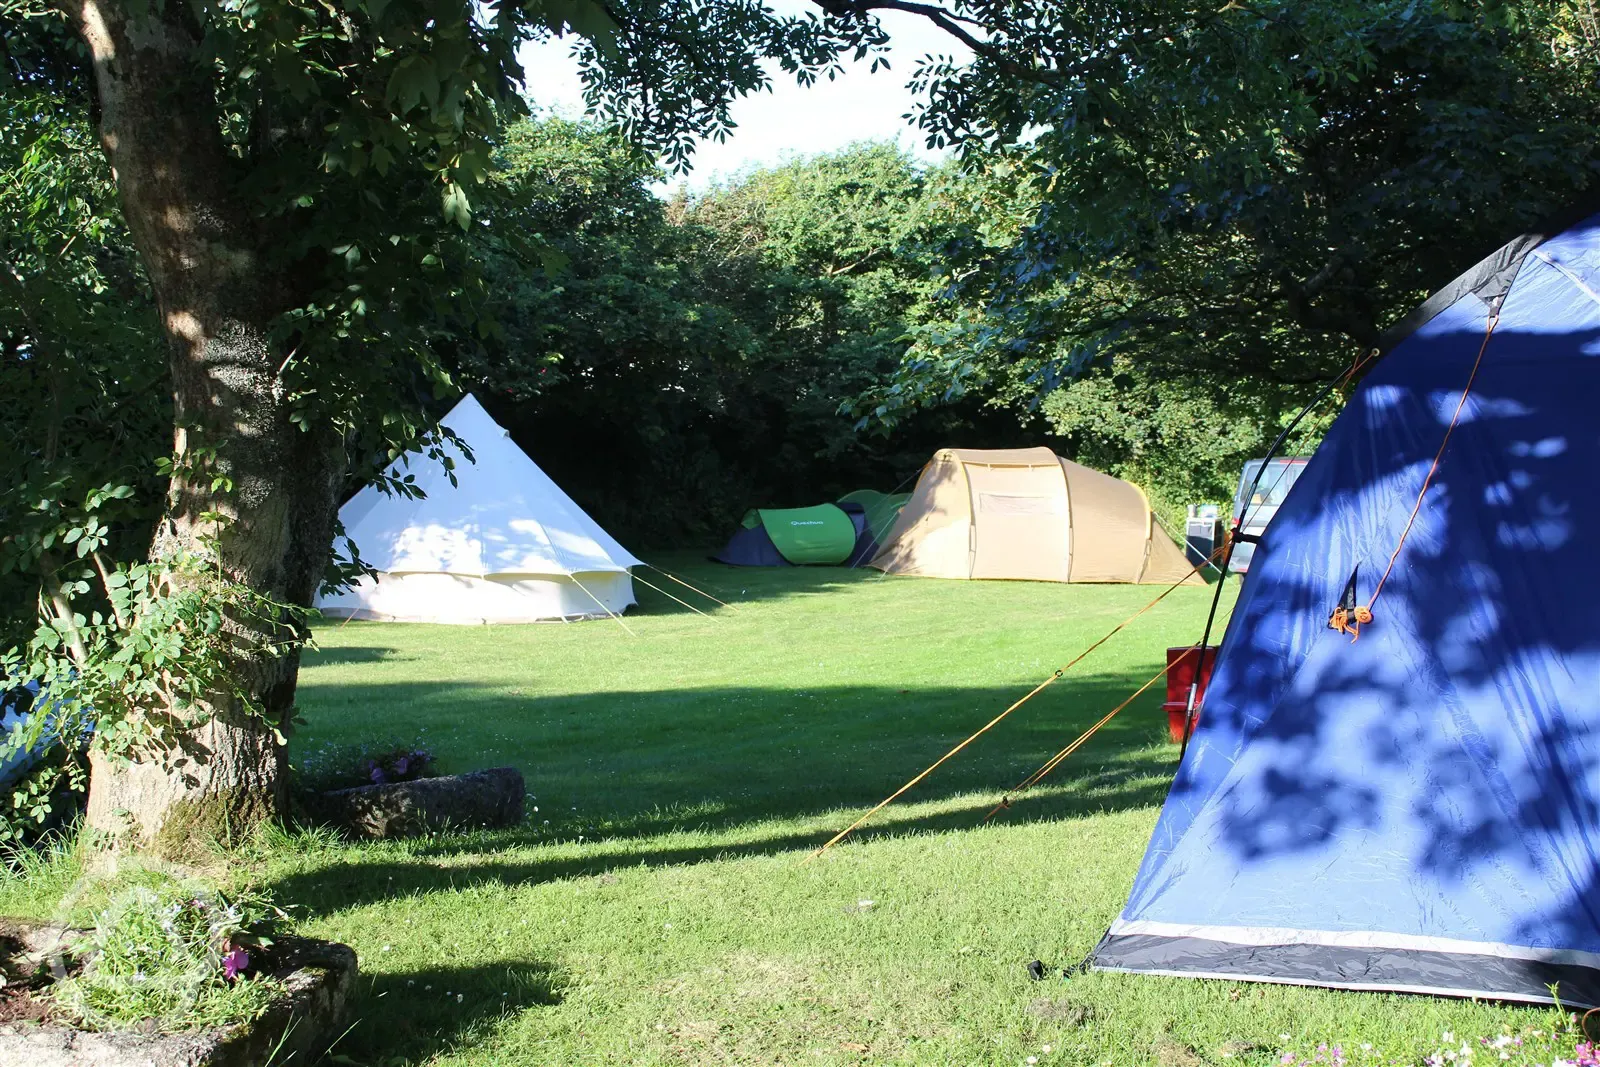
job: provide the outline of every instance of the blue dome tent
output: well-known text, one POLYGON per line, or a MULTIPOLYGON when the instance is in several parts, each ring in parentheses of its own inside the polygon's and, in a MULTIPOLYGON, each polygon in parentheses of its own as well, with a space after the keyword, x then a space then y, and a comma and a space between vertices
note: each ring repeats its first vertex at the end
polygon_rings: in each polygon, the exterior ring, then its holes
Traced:
POLYGON ((1600 214, 1514 241, 1437 294, 1397 328, 1261 539, 1216 664, 1202 716, 1153 834, 1125 909, 1087 962, 1114 971, 1499 998, 1579 1007, 1600 1005, 1600 573, 1595 548, 1600 526, 1600 214), (1335 611, 1371 604, 1357 639, 1330 626, 1335 611))

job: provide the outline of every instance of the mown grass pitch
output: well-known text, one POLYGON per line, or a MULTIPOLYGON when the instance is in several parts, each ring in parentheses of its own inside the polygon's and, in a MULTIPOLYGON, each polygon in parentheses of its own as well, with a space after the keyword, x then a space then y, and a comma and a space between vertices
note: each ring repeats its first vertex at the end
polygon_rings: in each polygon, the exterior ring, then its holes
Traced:
MULTIPOLYGON (((1003 793, 1160 667, 1164 648, 1197 639, 1211 590, 1184 587, 838 849, 809 864, 806 853, 1148 600, 1155 588, 884 579, 872 572, 825 569, 732 570, 681 557, 661 562, 738 605, 707 620, 644 588, 631 636, 612 622, 472 629, 369 624, 323 625, 302 676, 300 753, 356 739, 426 740, 448 771, 512 763, 525 771, 532 796, 528 825, 515 831, 354 847, 306 834, 263 849, 245 867, 299 911, 302 930, 356 946, 364 973, 358 1023, 336 1051, 360 1063, 481 1065, 716 1064, 1136 1064, 1269 1063, 1339 1043, 1347 1062, 1418 1063, 1445 1043, 1551 1026, 1554 1013, 1433 999, 1100 974, 1058 977, 1090 950, 1123 903, 1177 757, 1158 711, 1160 686, 1135 703, 1040 788, 988 826, 981 819, 1003 793), (1030 981, 1024 965, 1037 958, 1051 967, 1048 981, 1030 981)), ((46 892, 40 879, 0 888, 0 906, 46 892)))

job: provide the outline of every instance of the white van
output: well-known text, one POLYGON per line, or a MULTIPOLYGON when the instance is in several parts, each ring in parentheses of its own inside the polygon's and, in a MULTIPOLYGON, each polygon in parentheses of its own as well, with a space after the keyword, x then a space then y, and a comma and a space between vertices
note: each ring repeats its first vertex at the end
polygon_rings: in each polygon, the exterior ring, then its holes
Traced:
MULTIPOLYGON (((1279 457, 1268 460, 1251 460, 1245 464, 1233 506, 1233 517, 1243 516, 1241 532, 1248 537, 1259 537, 1266 529, 1310 457, 1279 457), (1251 491, 1253 483, 1255 488, 1249 500, 1245 500, 1246 493, 1251 491), (1257 483, 1257 473, 1262 471, 1263 463, 1267 466, 1257 483)), ((1252 541, 1240 539, 1232 551, 1230 570, 1236 573, 1247 573, 1256 546, 1252 541)))

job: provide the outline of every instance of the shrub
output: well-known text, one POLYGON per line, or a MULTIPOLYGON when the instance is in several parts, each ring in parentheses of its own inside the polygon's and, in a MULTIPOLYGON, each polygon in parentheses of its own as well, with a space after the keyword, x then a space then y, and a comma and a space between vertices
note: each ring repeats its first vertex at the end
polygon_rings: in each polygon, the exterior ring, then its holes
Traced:
POLYGON ((86 800, 88 780, 87 756, 81 749, 58 744, 45 751, 36 765, 15 780, 0 788, 0 854, 20 848, 33 847, 52 830, 60 830, 69 824, 82 812, 86 800))
POLYGON ((174 883, 154 888, 140 884, 118 892, 96 916, 94 927, 72 950, 84 962, 82 971, 50 986, 51 995, 87 1029, 112 1030, 138 1027, 170 1032, 222 1027, 258 1017, 282 990, 280 981, 254 971, 270 941, 264 930, 284 913, 263 899, 224 896, 174 883))

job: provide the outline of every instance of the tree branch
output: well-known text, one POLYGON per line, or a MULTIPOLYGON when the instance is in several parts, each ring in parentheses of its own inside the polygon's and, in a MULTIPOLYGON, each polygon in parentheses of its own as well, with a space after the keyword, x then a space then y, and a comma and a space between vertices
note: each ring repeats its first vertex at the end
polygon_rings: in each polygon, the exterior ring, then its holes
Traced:
MULTIPOLYGON (((833 16, 862 15, 881 10, 895 10, 922 16, 1006 73, 1021 79, 1058 88, 1064 88, 1105 60, 1137 52, 1144 45, 1173 35, 1179 31, 1177 26, 1148 27, 1130 32, 1118 42, 1077 63, 1053 68, 1043 68, 1019 62, 994 43, 977 37, 958 23, 962 22, 981 27, 981 23, 934 4, 908 0, 811 0, 824 11, 833 16)), ((1215 21, 1217 15, 1198 12, 1187 17, 1194 23, 1215 21)))

